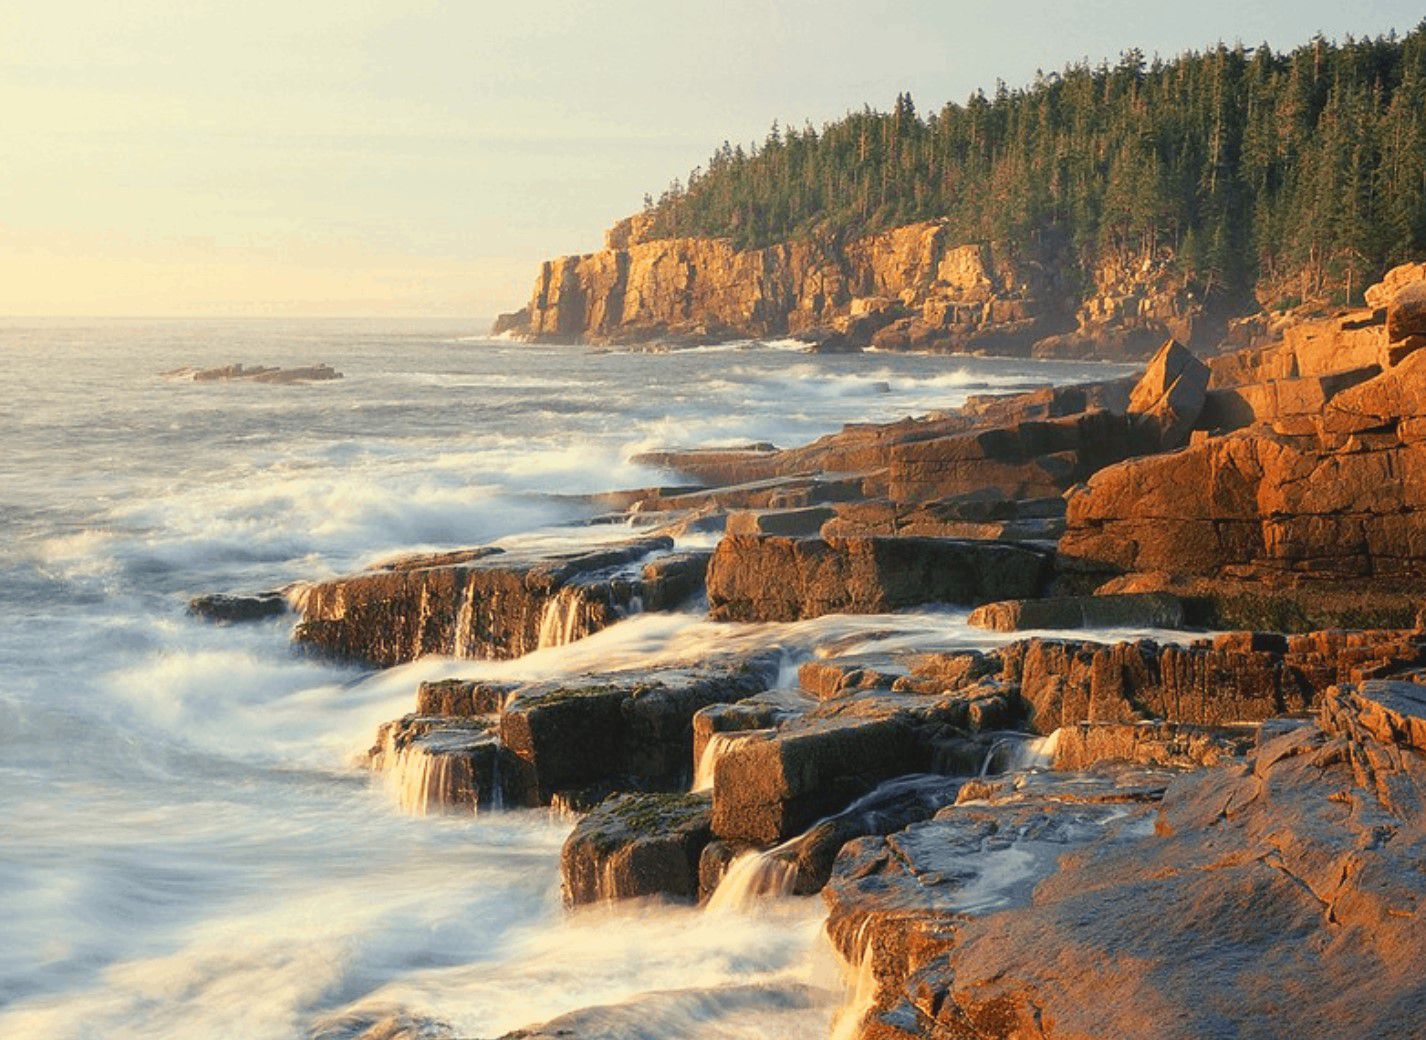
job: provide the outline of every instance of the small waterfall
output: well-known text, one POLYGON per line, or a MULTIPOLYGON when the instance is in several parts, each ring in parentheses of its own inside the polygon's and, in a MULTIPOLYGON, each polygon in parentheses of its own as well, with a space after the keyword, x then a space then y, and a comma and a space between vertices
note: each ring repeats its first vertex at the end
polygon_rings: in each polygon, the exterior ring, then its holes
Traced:
POLYGON ((466 584, 456 616, 453 646, 453 655, 461 658, 472 656, 471 635, 472 637, 475 594, 475 581, 473 575, 468 575, 466 584))
POLYGON ((499 811, 505 809, 503 782, 500 766, 501 755, 497 753, 491 758, 491 780, 490 805, 492 809, 499 811))
POLYGON ((309 582, 295 582, 282 590, 290 608, 299 615, 305 613, 314 585, 309 582))
POLYGON ((1052 769, 1060 732, 1058 728, 1049 735, 1041 737, 1031 737, 1021 734, 1009 734, 996 740, 988 750, 978 775, 983 778, 993 772, 1014 772, 1032 769, 1052 769), (1006 750, 1000 769, 994 770, 996 756, 1002 749, 1006 750))
POLYGON ((878 989, 874 968, 874 958, 871 944, 864 935, 869 918, 859 928, 856 944, 862 951, 856 966, 844 965, 843 980, 847 995, 846 1000, 833 1017, 830 1034, 831 1040, 857 1040, 867 1016, 875 1006, 878 989))
MULTIPOLYGON (((378 744, 368 759, 369 770, 379 774, 403 811, 420 817, 448 811, 477 811, 481 794, 471 743, 479 738, 475 732, 459 734, 430 734, 413 739, 396 724, 388 724, 379 731, 378 744)), ((493 805, 499 807, 501 798, 497 756, 492 757, 493 780, 490 795, 493 805)))
POLYGON ((710 736, 701 753, 695 768, 691 791, 710 791, 714 785, 714 777, 717 761, 732 746, 753 733, 764 732, 759 730, 741 731, 717 732, 710 736))
POLYGON ((538 634, 537 649, 566 645, 579 638, 578 630, 583 602, 576 589, 565 587, 557 590, 555 594, 546 604, 543 610, 538 634))
MULTIPOLYGON (((849 818, 858 820, 865 833, 883 833, 877 830, 895 811, 890 804, 900 799, 912 799, 932 811, 953 802, 958 786, 950 778, 933 774, 911 774, 886 781, 836 813, 820 818, 802 833, 768 850, 745 852, 733 860, 707 904, 708 911, 733 910, 746 912, 755 908, 762 899, 792 896, 799 874, 797 859, 802 845, 826 823, 849 818)), ((733 737, 758 731, 747 731, 733 737)))
POLYGON ((706 910, 710 912, 751 912, 765 899, 792 896, 799 871, 795 862, 777 855, 786 848, 786 844, 765 852, 755 851, 745 852, 734 859, 707 903, 706 910))
POLYGON ((468 807, 473 813, 478 807, 474 796, 475 782, 469 759, 463 756, 437 753, 419 743, 414 743, 404 748, 379 754, 373 761, 373 769, 382 773, 387 786, 394 794, 402 810, 415 816, 426 816, 460 807, 468 807))

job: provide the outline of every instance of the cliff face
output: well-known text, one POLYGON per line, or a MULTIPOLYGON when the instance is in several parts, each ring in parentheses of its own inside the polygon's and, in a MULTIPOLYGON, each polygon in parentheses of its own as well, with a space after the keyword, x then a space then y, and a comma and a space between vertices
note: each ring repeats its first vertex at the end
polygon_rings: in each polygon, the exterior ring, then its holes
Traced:
POLYGON ((1181 286, 1167 276, 1170 258, 1160 257, 1133 267, 1109 262, 1083 279, 1062 246, 1050 242, 1030 250, 952 241, 943 222, 922 222, 844 243, 800 241, 740 252, 725 239, 645 239, 646 222, 636 216, 617 223, 606 236, 606 249, 589 255, 564 257, 543 263, 528 306, 500 318, 495 331, 534 341, 606 343, 795 335, 832 349, 861 347, 1073 356, 1142 356, 1169 335, 1190 339, 1196 307, 1181 286))

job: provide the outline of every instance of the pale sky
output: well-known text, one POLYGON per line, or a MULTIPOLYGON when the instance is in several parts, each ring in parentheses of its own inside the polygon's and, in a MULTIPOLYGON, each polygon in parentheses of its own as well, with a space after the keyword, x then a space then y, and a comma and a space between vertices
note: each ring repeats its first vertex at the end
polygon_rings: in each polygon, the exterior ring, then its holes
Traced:
POLYGON ((444 315, 486 318, 524 303, 541 258, 599 248, 603 228, 706 157, 722 140, 761 140, 772 120, 819 123, 866 102, 883 109, 908 88, 923 111, 1004 79, 1013 86, 1081 57, 1112 59, 1131 45, 1167 56, 1218 40, 1293 46, 1320 30, 1331 36, 1411 30, 1424 10, 1405 0, 1219 0, 1166 4, 1140 0, 906 0, 795 0, 791 2, 644 0, 443 3, 419 0, 0 0, 0 315, 444 315))

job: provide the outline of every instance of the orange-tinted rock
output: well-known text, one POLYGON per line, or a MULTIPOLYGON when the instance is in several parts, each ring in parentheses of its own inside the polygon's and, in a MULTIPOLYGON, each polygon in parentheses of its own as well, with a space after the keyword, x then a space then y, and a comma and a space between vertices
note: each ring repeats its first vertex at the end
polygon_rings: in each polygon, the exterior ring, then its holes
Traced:
POLYGON ((1203 408, 1210 375, 1208 367, 1181 344, 1171 340, 1162 347, 1149 363, 1144 374, 1132 391, 1128 405, 1128 414, 1137 419, 1141 428, 1153 430, 1163 448, 1173 448, 1185 443, 1203 408))
POLYGON ((699 893, 699 859, 710 838, 711 801, 707 794, 617 794, 605 800, 576 824, 561 850, 561 872, 564 900, 569 906, 659 895, 692 902, 699 893))
POLYGON ((975 432, 909 442, 890 449, 886 475, 888 494, 893 500, 919 502, 992 489, 1010 500, 1056 496, 1105 465, 1152 447, 1151 442, 1125 417, 1100 410, 1062 418, 1027 422, 975 432))
POLYGON ((1328 402, 1340 392, 1376 376, 1382 371, 1375 365, 1364 368, 1327 375, 1271 380, 1209 391, 1198 423, 1209 430, 1229 431, 1257 423, 1270 424, 1301 417, 1314 418, 1321 415, 1328 402))
POLYGON ((915 223, 832 247, 805 241, 739 251, 726 239, 648 239, 644 228, 625 221, 611 230, 605 251, 546 262, 542 267, 521 325, 515 316, 502 322, 502 329, 536 340, 607 342, 658 338, 786 335, 832 329, 867 336, 894 314, 893 301, 919 313, 920 346, 936 349, 963 349, 1009 336, 1004 348, 1026 352, 1038 326, 1042 294, 1057 302, 1058 287, 1046 269, 1004 251, 950 243, 943 222, 915 223))
POLYGON ((1387 334, 1390 341, 1400 341, 1412 336, 1426 335, 1426 280, 1418 280, 1405 285, 1396 293, 1387 306, 1387 334))
POLYGON ((1308 710, 1330 685, 1404 673, 1426 663, 1426 643, 1407 633, 1395 631, 1355 632, 1336 630, 1286 638, 1272 634, 1241 633, 1186 645, 1161 645, 1146 640, 1110 644, 1041 639, 1020 640, 998 650, 1004 680, 1015 685, 1028 710, 1028 727, 1042 734, 1081 723, 1120 723, 1154 719, 1198 725, 1217 725, 1262 719, 1308 710))
POLYGON ((1277 582, 1369 580, 1372 589, 1403 590, 1426 573, 1426 495, 1420 491, 1426 472, 1426 353, 1418 352, 1373 378, 1339 391, 1327 403, 1312 432, 1284 425, 1281 433, 1256 428, 1202 441, 1174 454, 1137 458, 1100 470, 1070 496, 1059 558, 1063 568, 1104 572, 1159 573, 1277 582))
POLYGON ((711 616, 718 620, 755 621, 788 621, 834 613, 880 613, 926 603, 975 604, 995 599, 1037 596, 1048 574, 1049 556, 1044 551, 1014 544, 925 538, 866 538, 802 539, 774 536, 728 536, 719 542, 708 571, 708 593, 711 616))
POLYGON ((402 558, 367 572, 312 585, 299 596, 302 619, 293 636, 300 645, 323 654, 387 668, 432 653, 474 658, 514 658, 544 645, 558 645, 587 635, 619 619, 643 588, 638 565, 650 554, 671 549, 672 539, 655 536, 605 548, 556 554, 525 554, 485 548, 402 558))
POLYGON ((1426 758, 1402 744, 1380 739, 1336 698, 1319 725, 1300 725, 1268 740, 1243 764, 1168 776, 1161 803, 1073 801, 1075 790, 1099 790, 1102 773, 1076 774, 981 804, 958 805, 892 836, 858 840, 844 848, 824 895, 829 907, 828 933, 848 964, 864 963, 872 1004, 858 1035, 863 1040, 924 1037, 1168 1040, 1237 1036, 1292 1036, 1312 1040, 1417 1034, 1426 992, 1417 965, 1426 954, 1426 932, 1418 921, 1426 898, 1426 875, 1418 868, 1426 838, 1426 758))
POLYGON ((967 619, 968 625, 1002 632, 1035 629, 1063 629, 1125 627, 1174 629, 1182 627, 1184 619, 1182 603, 1173 595, 1162 593, 1122 594, 999 601, 976 608, 967 619))

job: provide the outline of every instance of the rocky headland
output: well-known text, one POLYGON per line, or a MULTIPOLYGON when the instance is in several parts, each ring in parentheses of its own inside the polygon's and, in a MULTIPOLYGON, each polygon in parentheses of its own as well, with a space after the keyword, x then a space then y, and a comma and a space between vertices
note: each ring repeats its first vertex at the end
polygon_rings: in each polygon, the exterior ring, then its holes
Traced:
POLYGON ((1224 333, 1233 308, 1200 302, 1167 253, 1133 262, 1106 255, 1084 278, 1072 277, 1069 245, 1050 238, 1031 246, 957 241, 946 221, 920 222, 850 240, 798 240, 757 249, 738 249, 727 238, 649 238, 649 220, 639 215, 620 222, 607 233, 604 251, 544 262, 527 305, 498 319, 494 333, 534 341, 609 344, 665 343, 688 344, 743 338, 797 337, 822 352, 876 349, 1072 358, 1143 359, 1167 337, 1206 347, 1224 333))
MULTIPOLYGON (((1199 354, 1179 341, 1161 342, 1138 377, 970 400, 963 409, 885 425, 854 425, 806 446, 670 449, 643 458, 683 482, 596 496, 632 529, 623 540, 558 553, 481 548, 404 560, 289 592, 305 649, 380 668, 423 657, 508 658, 584 638, 638 611, 705 610, 710 621, 740 627, 932 605, 958 605, 988 637, 980 651, 917 646, 855 654, 831 639, 813 648, 791 680, 782 654, 737 648, 654 671, 610 670, 555 682, 495 683, 455 679, 421 684, 411 714, 382 727, 367 762, 395 779, 411 810, 553 806, 577 818, 561 858, 568 904, 659 898, 732 909, 821 892, 829 937, 854 982, 844 1019, 859 1040, 1426 1036, 1426 926, 1426 614, 1426 268, 1410 264, 1367 292, 1368 307, 1293 326, 1252 347, 1199 354), (688 531, 721 533, 713 550, 679 548, 688 531), (1175 631, 1173 638, 1106 638, 1104 628, 1175 631)), ((671 328, 692 317, 649 286, 682 285, 742 332, 782 333, 789 314, 813 328, 850 300, 939 285, 983 293, 977 322, 1036 323, 1050 278, 1010 272, 1003 257, 959 252, 926 227, 868 243, 855 284, 791 253, 693 255, 699 244, 640 242, 633 227, 604 254, 547 266, 526 334, 615 337, 630 321, 671 328), (710 270, 748 263, 765 279, 756 298, 719 297, 710 270)), ((227 621, 279 608, 264 599, 207 611, 227 621)), ((520 1036, 583 1036, 578 1014, 520 1036)))

